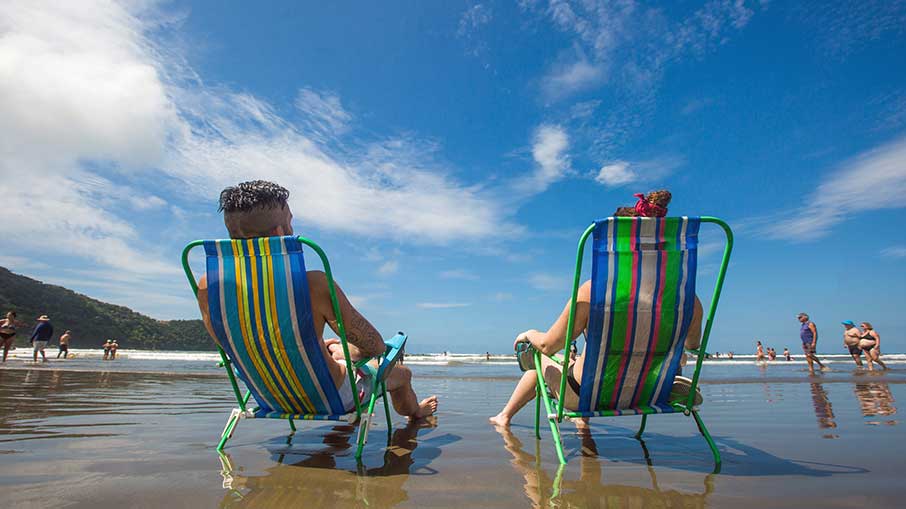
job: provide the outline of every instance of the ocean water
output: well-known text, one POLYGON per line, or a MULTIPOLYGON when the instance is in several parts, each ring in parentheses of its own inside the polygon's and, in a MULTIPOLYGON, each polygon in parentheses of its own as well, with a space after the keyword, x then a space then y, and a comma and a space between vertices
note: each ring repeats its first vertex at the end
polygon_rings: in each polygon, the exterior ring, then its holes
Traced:
MULTIPOLYGON (((216 364, 220 361, 219 353, 199 351, 157 351, 121 349, 114 361, 103 361, 103 351, 96 349, 71 349, 69 359, 55 359, 56 352, 47 348, 48 363, 31 364, 31 350, 21 348, 11 352, 9 366, 61 369, 67 370, 215 375, 223 374, 223 369, 216 364)), ((497 379, 517 378, 521 375, 514 355, 494 355, 445 352, 447 353, 406 354, 405 363, 415 371, 426 375, 463 378, 476 377, 489 377, 497 379)), ((774 361, 756 363, 754 355, 736 355, 734 359, 714 358, 703 361, 702 384, 767 379, 777 381, 795 381, 807 374, 807 363, 801 355, 793 357, 792 362, 779 358, 774 361)), ((825 380, 846 379, 869 371, 857 368, 848 354, 818 354, 827 369, 820 374, 825 380)), ((883 354, 882 359, 891 368, 887 373, 890 380, 906 376, 906 354, 883 354)))

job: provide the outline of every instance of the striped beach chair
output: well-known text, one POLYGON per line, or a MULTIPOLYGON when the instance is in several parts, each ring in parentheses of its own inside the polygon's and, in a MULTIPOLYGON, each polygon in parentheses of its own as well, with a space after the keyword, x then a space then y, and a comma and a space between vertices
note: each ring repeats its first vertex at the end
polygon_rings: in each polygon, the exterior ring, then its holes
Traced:
MULTIPOLYGON (((541 403, 544 404, 560 463, 566 464, 559 428, 564 418, 580 418, 641 415, 641 425, 636 437, 641 438, 648 415, 680 412, 693 417, 712 452, 716 466, 721 464, 720 454, 694 404, 700 372, 733 244, 732 230, 722 220, 710 217, 680 217, 660 218, 612 217, 595 222, 586 229, 579 241, 567 330, 573 330, 583 257, 587 238, 593 235, 590 315, 586 332, 583 369, 580 384, 578 408, 566 411, 563 404, 567 383, 569 356, 551 357, 562 366, 562 378, 556 391, 549 390, 541 371, 541 352, 533 352, 537 374, 535 435, 540 438, 541 403), (704 328, 687 398, 671 398, 671 391, 684 351, 684 340, 692 318, 695 295, 698 237, 700 223, 715 223, 724 230, 727 240, 712 299, 704 321, 704 328)), ((568 331, 564 352, 569 352, 572 340, 568 331)))
POLYGON ((322 249, 312 241, 302 237, 286 236, 265 238, 193 241, 185 247, 182 256, 184 270, 194 292, 198 294, 198 286, 188 262, 189 251, 196 246, 203 246, 206 260, 207 302, 216 344, 238 402, 221 435, 217 450, 221 451, 242 418, 268 418, 288 420, 292 431, 296 430, 294 420, 342 420, 359 423, 356 458, 360 458, 377 398, 383 398, 389 434, 392 428, 384 380, 401 353, 407 338, 402 332, 386 342, 386 352, 376 370, 367 364, 367 359, 354 364, 350 359, 345 329, 328 260, 322 249), (327 279, 339 337, 345 357, 353 404, 345 404, 329 373, 314 326, 303 249, 303 245, 310 247, 321 259, 327 279), (370 376, 371 396, 369 401, 360 401, 355 379, 356 370, 364 370, 370 376), (236 377, 248 388, 243 396, 236 377), (258 407, 248 408, 249 399, 252 395, 258 407))

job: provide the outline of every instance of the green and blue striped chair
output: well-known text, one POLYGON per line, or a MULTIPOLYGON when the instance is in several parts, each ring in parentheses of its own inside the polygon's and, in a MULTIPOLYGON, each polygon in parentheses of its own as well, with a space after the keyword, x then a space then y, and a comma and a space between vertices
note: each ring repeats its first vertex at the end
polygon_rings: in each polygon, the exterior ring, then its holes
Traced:
POLYGON ((265 238, 194 241, 187 245, 182 254, 183 266, 193 291, 198 294, 198 286, 188 262, 189 251, 196 246, 203 246, 206 259, 207 302, 216 343, 239 405, 231 414, 216 450, 221 451, 241 418, 271 418, 288 420, 291 428, 295 432, 294 420, 342 420, 359 423, 356 458, 361 457, 376 399, 383 398, 389 433, 392 428, 384 380, 401 353, 407 338, 402 332, 386 342, 386 352, 376 370, 367 364, 367 359, 355 364, 350 359, 345 329, 328 260, 322 249, 312 241, 301 237, 286 236, 265 238), (314 326, 303 249, 303 244, 312 248, 321 259, 326 274, 351 388, 345 400, 331 378, 314 326), (371 396, 369 401, 360 401, 355 379, 356 370, 365 370, 370 376, 371 396), (243 397, 236 380, 237 376, 249 389, 243 397), (250 410, 247 405, 251 395, 259 406, 250 410))
MULTIPOLYGON (((536 435, 540 438, 541 405, 543 401, 561 465, 566 463, 558 425, 566 418, 582 418, 630 415, 642 415, 641 426, 636 436, 641 437, 648 415, 679 412, 692 415, 711 449, 716 466, 721 464, 720 454, 694 404, 699 376, 733 243, 732 231, 726 223, 716 218, 677 217, 663 218, 612 217, 595 222, 586 229, 579 241, 567 330, 573 331, 582 263, 587 239, 593 234, 590 314, 586 333, 583 369, 580 383, 578 409, 566 410, 563 404, 567 383, 569 356, 553 359, 562 365, 562 378, 557 392, 550 391, 541 372, 541 352, 534 352, 537 376, 536 435), (684 351, 684 340, 692 319, 694 303, 699 225, 713 222, 724 230, 727 240, 713 295, 706 319, 688 397, 671 399, 671 391, 684 351)), ((569 351, 572 340, 568 331, 564 351, 569 351)))

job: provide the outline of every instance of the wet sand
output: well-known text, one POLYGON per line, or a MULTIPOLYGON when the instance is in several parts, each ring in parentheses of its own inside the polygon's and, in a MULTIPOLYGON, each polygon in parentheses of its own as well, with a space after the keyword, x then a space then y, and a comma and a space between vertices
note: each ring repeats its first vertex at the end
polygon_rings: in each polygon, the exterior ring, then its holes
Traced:
POLYGON ((414 367, 418 395, 437 394, 442 398, 436 425, 408 426, 397 416, 390 448, 380 409, 360 466, 355 463, 352 426, 334 423, 300 423, 294 435, 283 420, 243 421, 221 458, 213 449, 233 402, 227 382, 220 375, 68 371, 46 368, 0 369, 0 505, 7 507, 253 507, 318 506, 369 507, 754 507, 759 506, 896 507, 906 491, 900 477, 906 466, 899 402, 906 401, 906 371, 878 374, 844 372, 810 379, 798 371, 773 381, 751 368, 753 376, 704 385, 702 414, 724 456, 722 472, 714 475, 711 454, 691 419, 681 415, 651 417, 642 443, 633 438, 638 417, 598 419, 589 438, 578 437, 569 423, 563 425, 569 463, 560 474, 548 430, 543 430, 540 443, 534 439, 531 406, 517 416, 511 433, 498 433, 485 420, 503 405, 518 375, 502 368, 493 376, 460 376, 448 368, 414 367))

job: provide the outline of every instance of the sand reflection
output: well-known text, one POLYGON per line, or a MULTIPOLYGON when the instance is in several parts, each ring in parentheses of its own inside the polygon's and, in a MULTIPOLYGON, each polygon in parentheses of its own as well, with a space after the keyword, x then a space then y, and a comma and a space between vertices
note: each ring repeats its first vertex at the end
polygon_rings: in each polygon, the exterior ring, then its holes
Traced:
POLYGON ((288 458, 298 457, 300 452, 292 450, 292 434, 287 439, 287 447, 276 453, 278 464, 266 469, 264 475, 244 476, 241 468, 235 468, 229 454, 221 453, 223 486, 228 492, 221 501, 220 507, 392 507, 408 500, 409 496, 404 486, 410 475, 432 475, 438 473, 426 465, 439 455, 439 445, 455 441, 459 438, 446 434, 426 440, 426 452, 416 459, 411 455, 419 446, 418 433, 434 425, 423 422, 394 430, 383 456, 383 464, 371 467, 359 463, 349 469, 349 461, 354 450, 355 428, 347 425, 337 425, 323 437, 324 446, 318 450, 301 453, 305 458, 288 464, 288 458))
POLYGON ((663 490, 658 484, 656 471, 652 467, 643 441, 639 441, 646 459, 648 476, 651 484, 650 488, 637 486, 607 483, 603 476, 603 462, 598 456, 597 446, 590 434, 580 434, 582 445, 580 458, 571 460, 579 462, 580 470, 578 480, 565 479, 565 466, 559 466, 552 477, 541 466, 540 441, 535 441, 535 451, 532 455, 523 450, 521 441, 511 431, 500 429, 506 448, 512 455, 511 465, 524 478, 524 491, 534 508, 559 507, 666 507, 705 508, 707 498, 713 491, 713 474, 707 474, 704 478, 704 492, 695 494, 684 493, 674 490, 663 490))

